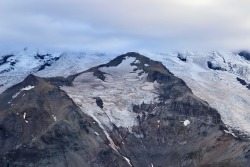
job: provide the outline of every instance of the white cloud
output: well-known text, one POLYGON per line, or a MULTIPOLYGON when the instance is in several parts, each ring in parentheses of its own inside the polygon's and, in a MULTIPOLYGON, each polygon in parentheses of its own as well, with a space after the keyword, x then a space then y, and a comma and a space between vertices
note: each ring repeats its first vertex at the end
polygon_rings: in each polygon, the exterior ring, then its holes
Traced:
POLYGON ((250 20, 248 16, 250 16, 250 1, 246 0, 175 0, 123 0, 119 1, 115 0, 73 0, 69 1, 65 0, 58 1, 54 0, 35 1, 31 0, 13 1, 15 0, 0 0, 0 47, 5 48, 26 46, 37 47, 45 47, 60 49, 89 49, 93 50, 98 49, 116 49, 131 50, 143 48, 162 51, 166 49, 171 50, 182 49, 249 49, 250 37, 250 20))

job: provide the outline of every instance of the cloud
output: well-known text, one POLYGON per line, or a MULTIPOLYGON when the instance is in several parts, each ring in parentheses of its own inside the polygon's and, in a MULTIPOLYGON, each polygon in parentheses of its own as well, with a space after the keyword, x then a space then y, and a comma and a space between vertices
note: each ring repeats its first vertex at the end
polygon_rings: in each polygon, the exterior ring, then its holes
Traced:
POLYGON ((26 46, 31 47, 56 49, 65 50, 96 50, 100 51, 113 50, 130 50, 143 49, 159 51, 170 50, 179 50, 190 49, 194 50, 211 49, 228 49, 232 50, 239 49, 249 49, 250 37, 250 10, 247 9, 250 5, 250 1, 246 0, 174 0, 123 0, 119 1, 115 0, 59 0, 46 0, 42 1, 24 0, 20 1, 8 0, 0 0, 0 49, 4 49, 8 48, 13 49, 26 46))

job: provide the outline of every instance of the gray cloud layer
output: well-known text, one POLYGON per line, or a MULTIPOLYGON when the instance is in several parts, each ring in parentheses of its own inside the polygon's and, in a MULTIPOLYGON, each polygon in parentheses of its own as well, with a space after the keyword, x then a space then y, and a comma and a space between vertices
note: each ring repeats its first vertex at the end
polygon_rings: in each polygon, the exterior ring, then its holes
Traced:
POLYGON ((57 0, 45 0, 41 1, 27 0, 18 1, 16 0, 0 0, 0 49, 13 49, 26 46, 31 47, 70 50, 124 50, 145 49, 158 51, 171 50, 179 50, 190 49, 194 50, 211 49, 249 49, 250 39, 250 0, 143 0, 57 0))

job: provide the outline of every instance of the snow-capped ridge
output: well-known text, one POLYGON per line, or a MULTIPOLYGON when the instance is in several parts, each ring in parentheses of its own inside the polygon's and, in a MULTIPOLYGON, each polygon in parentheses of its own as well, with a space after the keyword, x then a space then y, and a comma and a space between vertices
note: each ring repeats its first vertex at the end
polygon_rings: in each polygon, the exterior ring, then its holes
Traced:
POLYGON ((206 101, 214 108, 218 110, 222 117, 223 122, 227 124, 229 128, 230 127, 242 131, 247 134, 250 135, 249 113, 250 103, 249 99, 250 95, 249 87, 250 79, 250 62, 241 56, 237 53, 233 52, 218 51, 208 52, 201 53, 195 52, 191 52, 181 53, 187 55, 187 61, 185 62, 181 61, 178 57, 178 53, 157 54, 153 53, 145 53, 143 54, 153 59, 161 62, 173 73, 178 77, 184 80, 189 87, 191 88, 193 93, 197 96, 206 101), (212 63, 212 65, 215 69, 208 68, 208 61, 212 63), (245 85, 242 84, 244 80, 245 85))
MULTIPOLYGON (((162 62, 166 67, 168 69, 178 77, 184 80, 187 84, 197 96, 207 101, 210 105, 218 110, 222 116, 224 122, 231 126, 245 131, 249 131, 250 127, 249 123, 248 110, 250 107, 249 97, 250 71, 250 62, 247 57, 248 52, 228 52, 214 51, 212 52, 178 52, 174 53, 158 54, 147 52, 142 52, 140 53, 154 60, 162 62)), ((115 55, 103 54, 96 54, 80 52, 51 53, 47 51, 41 51, 28 49, 22 51, 3 54, 0 57, 0 92, 2 92, 13 85, 21 81, 30 74, 34 74, 43 77, 52 77, 59 76, 66 77, 86 70, 98 64, 104 64, 116 56, 115 55), (52 61, 47 66, 44 60, 52 61), (51 60, 59 58, 59 59, 55 61, 51 60), (40 71, 38 69, 44 66, 40 71)), ((134 68, 132 72, 137 72, 142 75, 137 78, 126 78, 127 82, 135 82, 143 78, 143 72, 138 69, 134 68)), ((137 65, 141 68, 150 68, 151 65, 138 59, 131 64, 137 65)), ((137 53, 130 52, 126 55, 132 57, 137 53)), ((113 63, 109 65, 115 66, 119 64, 116 59, 116 64, 113 63)), ((147 83, 145 83, 144 88, 147 87, 147 83)), ((123 60, 124 56, 120 58, 123 60)), ((101 89, 103 87, 97 87, 101 89)))
POLYGON ((140 62, 135 56, 130 56, 132 53, 116 57, 108 63, 96 67, 91 69, 95 71, 98 69, 105 77, 103 80, 100 78, 95 76, 93 72, 89 71, 85 72, 81 74, 76 77, 73 83, 74 87, 67 87, 65 86, 61 88, 67 92, 72 99, 81 107, 82 111, 96 119, 97 122, 101 123, 104 127, 108 127, 111 131, 114 123, 118 127, 123 127, 127 128, 131 131, 133 126, 138 124, 136 117, 137 116, 133 111, 133 105, 137 104, 157 102, 157 82, 153 83, 147 82, 147 74, 143 70, 139 70, 137 66, 140 62), (103 102, 103 108, 98 106, 95 101, 95 97, 99 97, 103 102), (90 112, 89 108, 93 109, 90 112))
POLYGON ((53 52, 35 49, 23 49, 25 50, 12 52, 9 54, 0 54, 0 93, 15 84, 22 81, 26 77, 30 74, 34 74, 41 77, 52 77, 61 76, 65 77, 85 70, 91 67, 108 61, 111 57, 105 57, 105 54, 100 54, 80 52, 53 52))

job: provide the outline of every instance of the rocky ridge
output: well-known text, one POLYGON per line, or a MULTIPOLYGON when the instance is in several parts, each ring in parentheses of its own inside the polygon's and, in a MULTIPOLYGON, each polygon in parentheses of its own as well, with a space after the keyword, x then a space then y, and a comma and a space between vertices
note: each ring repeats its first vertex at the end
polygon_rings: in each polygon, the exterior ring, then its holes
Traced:
POLYGON ((152 166, 231 166, 246 166, 249 162, 249 143, 248 139, 236 133, 231 133, 224 124, 219 113, 204 101, 195 96, 187 86, 184 81, 174 76, 162 63, 155 61, 136 53, 131 52, 120 56, 107 63, 68 77, 42 78, 30 75, 22 82, 10 88, 0 95, 0 141, 1 151, 0 166, 88 166, 94 167, 99 166, 152 166))

